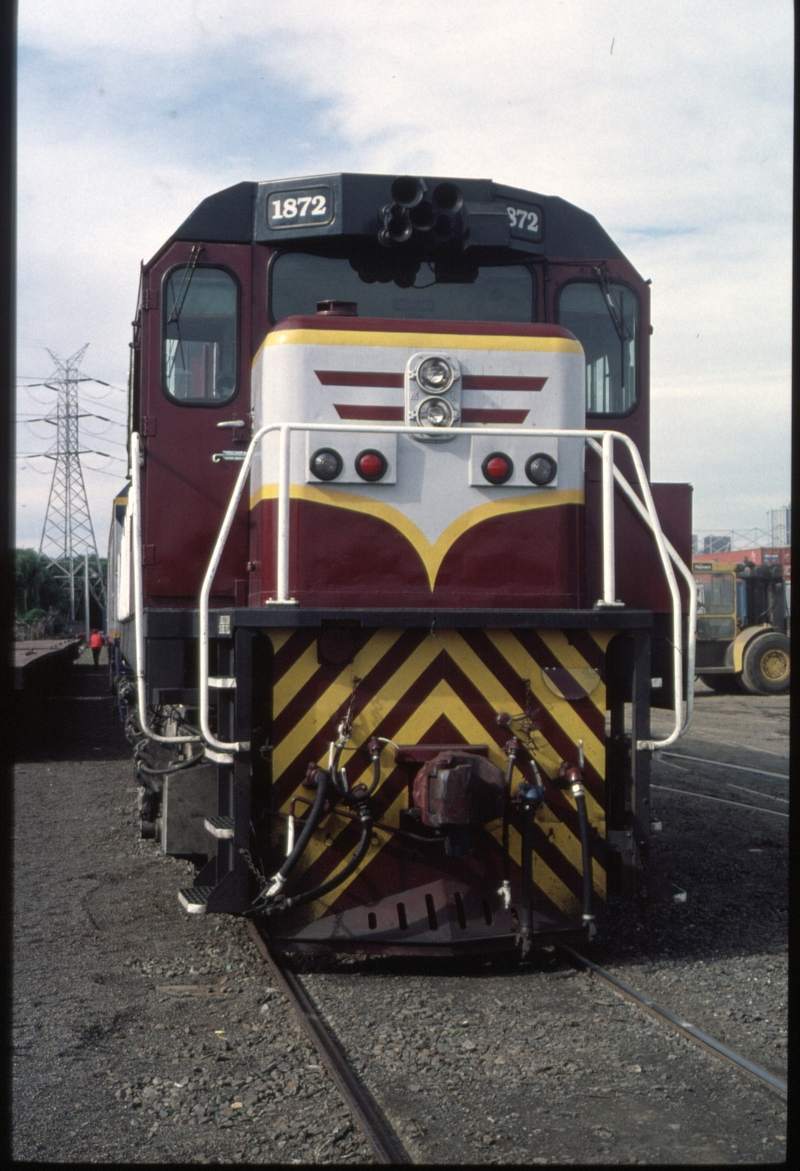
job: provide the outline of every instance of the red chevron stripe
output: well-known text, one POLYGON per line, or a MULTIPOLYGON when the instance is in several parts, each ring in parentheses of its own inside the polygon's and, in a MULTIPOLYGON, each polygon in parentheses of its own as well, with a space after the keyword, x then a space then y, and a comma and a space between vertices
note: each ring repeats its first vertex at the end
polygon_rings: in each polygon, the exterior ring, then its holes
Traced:
POLYGON ((466 424, 470 423, 481 424, 505 424, 510 425, 523 423, 530 412, 526 409, 474 408, 463 407, 461 411, 462 422, 466 424))
POLYGON ((462 385, 464 389, 500 391, 541 391, 547 381, 547 377, 506 376, 488 375, 470 375, 464 374, 462 378, 462 385))
POLYGON ((404 384, 404 375, 400 373, 355 371, 314 371, 321 384, 327 386, 348 386, 392 388, 402 388, 404 384))
MULTIPOLYGON (((404 375, 400 373, 385 372, 316 370, 315 373, 321 385, 329 386, 376 387, 385 388, 402 388, 404 384, 404 375)), ((541 391, 547 381, 547 377, 484 375, 474 375, 464 374, 461 381, 463 389, 498 391, 541 391)))
POLYGON ((378 405, 338 404, 333 404, 340 418, 346 420, 378 421, 387 422, 392 421, 403 422, 405 416, 404 407, 378 405))

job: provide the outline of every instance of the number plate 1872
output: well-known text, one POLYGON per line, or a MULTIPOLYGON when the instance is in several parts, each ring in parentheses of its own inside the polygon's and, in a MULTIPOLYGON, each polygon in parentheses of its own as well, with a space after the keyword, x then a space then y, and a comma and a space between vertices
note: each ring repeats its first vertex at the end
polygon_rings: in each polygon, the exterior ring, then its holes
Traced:
POLYGON ((269 228, 274 229, 294 227, 311 227, 330 223, 333 218, 333 203, 332 192, 329 187, 315 187, 306 189, 296 189, 284 192, 274 192, 269 195, 267 202, 267 219, 269 228))

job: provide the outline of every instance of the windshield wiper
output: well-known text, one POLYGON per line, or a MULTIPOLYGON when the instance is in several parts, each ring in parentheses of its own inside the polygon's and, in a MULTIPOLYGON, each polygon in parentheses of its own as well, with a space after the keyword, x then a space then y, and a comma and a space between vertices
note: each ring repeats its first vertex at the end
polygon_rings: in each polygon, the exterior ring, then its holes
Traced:
POLYGON ((168 384, 171 379, 176 362, 180 355, 181 366, 186 369, 186 361, 183 349, 183 340, 180 325, 180 318, 199 258, 204 247, 203 243, 197 243, 192 248, 188 265, 184 269, 182 281, 175 298, 172 310, 167 320, 167 326, 175 324, 177 337, 177 345, 174 350, 166 374, 168 384))
POLYGON ((188 265, 185 267, 181 284, 176 295, 172 310, 167 320, 167 324, 178 324, 185 300, 188 293, 201 252, 204 248, 204 244, 198 242, 192 248, 188 265))
POLYGON ((632 340, 633 335, 629 330, 611 292, 604 267, 596 266, 593 270, 597 276, 608 312, 618 337, 621 342, 632 340))

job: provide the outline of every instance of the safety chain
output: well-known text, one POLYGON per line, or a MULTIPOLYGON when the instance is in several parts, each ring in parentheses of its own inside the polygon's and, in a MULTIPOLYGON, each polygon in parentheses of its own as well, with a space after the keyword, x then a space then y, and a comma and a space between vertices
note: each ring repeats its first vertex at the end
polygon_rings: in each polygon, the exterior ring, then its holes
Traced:
POLYGON ((239 853, 244 859, 252 876, 258 881, 262 889, 267 885, 268 881, 264 874, 257 868, 249 851, 243 847, 239 847, 239 853))

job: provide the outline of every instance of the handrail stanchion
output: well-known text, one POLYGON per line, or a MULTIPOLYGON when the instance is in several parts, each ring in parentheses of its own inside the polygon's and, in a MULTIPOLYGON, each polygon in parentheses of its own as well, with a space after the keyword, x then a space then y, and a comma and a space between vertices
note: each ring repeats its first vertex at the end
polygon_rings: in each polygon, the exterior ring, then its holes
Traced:
POLYGON ((292 431, 291 426, 283 425, 280 430, 279 469, 278 505, 277 512, 277 567, 276 600, 279 604, 290 602, 289 593, 289 551, 290 529, 290 446, 292 431))
POLYGON ((662 741, 637 741, 637 748, 652 750, 666 747, 673 743, 682 735, 684 726, 683 713, 683 670, 682 617, 680 593, 658 518, 653 497, 641 457, 637 447, 627 436, 617 433, 617 437, 623 442, 631 454, 646 508, 652 520, 652 530, 669 588, 673 607, 672 618, 673 670, 675 725, 672 733, 662 741))
POLYGON ((131 435, 131 490, 133 542, 132 558, 134 596, 134 633, 136 657, 135 674, 139 720, 144 735, 158 743, 179 744, 198 741, 202 738, 196 734, 170 737, 158 734, 148 725, 147 714, 145 673, 145 646, 143 622, 142 543, 141 530, 140 445, 140 433, 133 431, 131 435))
MULTIPOLYGON (((697 606, 697 594, 695 582, 691 572, 670 541, 665 536, 664 543, 671 560, 683 578, 688 591, 689 603, 688 628, 686 645, 687 687, 685 699, 686 703, 686 716, 681 729, 681 735, 685 734, 690 727, 693 715, 693 703, 694 693, 693 682, 695 670, 697 606)), ((653 531, 654 525, 645 507, 620 469, 615 466, 614 471, 615 480, 634 509, 647 526, 653 531)), ((589 447, 601 455, 601 446, 592 438, 588 438, 589 447)))
POLYGON ((250 745, 246 742, 221 742, 210 731, 208 694, 209 682, 209 604, 211 587, 228 537, 249 472, 256 446, 265 434, 278 428, 273 425, 261 427, 253 436, 244 459, 219 533, 216 540, 209 565, 204 578, 199 601, 199 708, 200 724, 204 740, 214 749, 230 752, 246 750, 250 745))
POLYGON ((615 549, 613 451, 613 432, 604 432, 602 440, 602 523, 603 545, 603 604, 613 607, 616 603, 615 570, 615 549))

